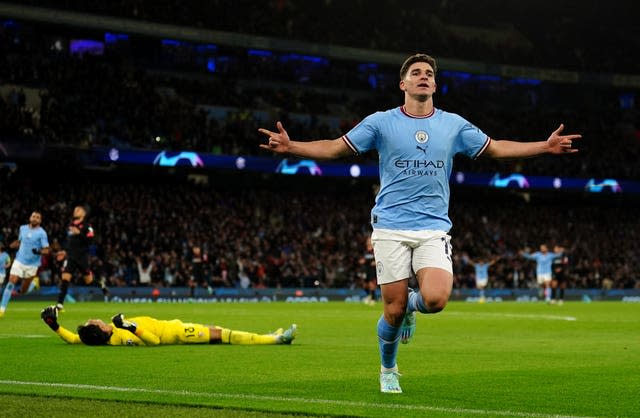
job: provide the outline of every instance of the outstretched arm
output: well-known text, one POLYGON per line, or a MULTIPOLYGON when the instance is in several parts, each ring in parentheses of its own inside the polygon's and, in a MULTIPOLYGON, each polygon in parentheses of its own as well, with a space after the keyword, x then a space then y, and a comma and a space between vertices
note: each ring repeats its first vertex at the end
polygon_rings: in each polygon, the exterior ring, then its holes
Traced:
POLYGON ((291 140, 288 135, 281 122, 278 121, 276 125, 278 132, 274 132, 260 127, 258 131, 268 137, 268 143, 259 145, 262 148, 271 151, 277 154, 289 154, 301 157, 323 159, 333 159, 353 155, 353 151, 348 146, 342 138, 342 137, 330 140, 319 140, 304 142, 291 140))
POLYGON ((492 140, 483 155, 498 159, 521 158, 525 158, 537 156, 543 154, 566 154, 578 152, 578 149, 572 148, 572 143, 574 139, 579 139, 583 136, 579 134, 561 135, 565 125, 561 124, 550 136, 546 141, 525 142, 521 142, 509 140, 492 140))
POLYGON ((78 334, 74 333, 73 332, 68 330, 61 326, 55 332, 59 335, 61 339, 70 344, 82 344, 82 342, 78 334))
POLYGON ((61 339, 70 344, 82 344, 82 342, 77 334, 70 331, 59 325, 57 321, 58 309, 54 306, 50 306, 45 308, 41 311, 41 317, 46 324, 55 332, 59 335, 61 339))
POLYGON ((536 259, 534 255, 531 253, 530 253, 528 249, 524 249, 526 250, 521 250, 517 253, 521 256, 525 258, 530 260, 534 260, 536 259))

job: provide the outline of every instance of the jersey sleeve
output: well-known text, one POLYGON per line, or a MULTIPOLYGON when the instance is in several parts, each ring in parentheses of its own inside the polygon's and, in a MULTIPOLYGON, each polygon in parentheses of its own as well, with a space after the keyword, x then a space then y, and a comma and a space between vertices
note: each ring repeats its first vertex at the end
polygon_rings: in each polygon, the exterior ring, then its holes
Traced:
POLYGON ((40 240, 41 248, 47 248, 50 246, 47 233, 43 230, 42 233, 40 240))
POLYGON ((129 346, 135 346, 158 345, 160 341, 158 337, 152 333, 141 329, 137 329, 135 334, 127 330, 114 327, 110 338, 108 344, 114 346, 120 346, 124 345, 129 346))
POLYGON ((160 339, 158 336, 147 330, 137 329, 135 335, 143 341, 145 345, 152 346, 159 345, 160 343, 160 339))
POLYGON ((82 342, 78 334, 72 332, 68 330, 61 326, 55 332, 59 335, 61 339, 70 344, 82 344, 82 342))
POLYGON ((491 139, 486 134, 474 125, 463 118, 460 119, 462 123, 458 134, 459 140, 459 152, 473 159, 478 158, 486 149, 490 145, 491 139))
POLYGON ((357 154, 362 154, 370 150, 375 148, 376 140, 378 133, 378 129, 377 125, 380 111, 368 116, 361 121, 346 134, 342 137, 346 144, 357 154))

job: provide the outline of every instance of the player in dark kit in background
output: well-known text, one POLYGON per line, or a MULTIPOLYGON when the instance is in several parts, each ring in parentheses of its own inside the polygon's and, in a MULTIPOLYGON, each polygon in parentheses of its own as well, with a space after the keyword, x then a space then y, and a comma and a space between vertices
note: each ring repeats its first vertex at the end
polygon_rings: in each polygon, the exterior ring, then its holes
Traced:
MULTIPOLYGON (((67 296, 69 284, 74 277, 82 276, 84 280, 84 284, 89 286, 93 281, 93 275, 89 267, 89 246, 94 242, 94 231, 91 225, 86 219, 87 213, 87 209, 82 206, 75 206, 73 213, 73 218, 67 229, 67 238, 64 250, 57 253, 56 258, 63 261, 62 265, 61 284, 56 307, 62 311, 65 298, 67 296)), ((104 297, 108 297, 109 291, 104 282, 100 283, 104 297)))
POLYGON ((364 289, 367 293, 367 295, 364 299, 364 303, 371 305, 375 305, 377 298, 376 292, 377 288, 376 273, 376 267, 372 243, 369 236, 366 243, 366 251, 359 261, 363 268, 362 273, 364 276, 364 281, 363 285, 364 289))
POLYGON ((565 253, 563 256, 555 259, 552 264, 553 268, 553 275, 551 283, 552 294, 551 303, 562 305, 564 302, 564 295, 567 284, 566 281, 566 271, 569 261, 569 256, 565 253))

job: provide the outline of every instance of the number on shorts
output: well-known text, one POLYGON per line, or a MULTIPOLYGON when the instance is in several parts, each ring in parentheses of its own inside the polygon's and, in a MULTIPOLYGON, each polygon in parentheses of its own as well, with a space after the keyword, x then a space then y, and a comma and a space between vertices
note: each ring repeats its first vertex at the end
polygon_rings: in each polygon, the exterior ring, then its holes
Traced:
POLYGON ((446 237, 441 237, 441 241, 443 242, 444 246, 445 255, 446 255, 448 260, 451 262, 452 262, 451 253, 452 255, 452 250, 451 245, 449 241, 446 237))

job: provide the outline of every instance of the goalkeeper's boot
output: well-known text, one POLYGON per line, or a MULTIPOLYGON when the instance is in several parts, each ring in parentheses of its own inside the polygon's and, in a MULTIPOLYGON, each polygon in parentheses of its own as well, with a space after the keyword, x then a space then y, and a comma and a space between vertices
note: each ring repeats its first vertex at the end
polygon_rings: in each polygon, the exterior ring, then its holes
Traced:
POLYGON ((296 324, 292 324, 292 326, 286 330, 280 335, 278 337, 278 343, 281 344, 291 344, 294 339, 295 339, 297 332, 297 326, 296 324))
POLYGON ((270 335, 279 336, 284 334, 284 328, 278 328, 277 330, 269 334, 270 335))
POLYGON ((383 393, 402 393, 402 390, 399 384, 399 378, 400 374, 396 371, 392 371, 388 372, 380 372, 380 391, 383 393))

